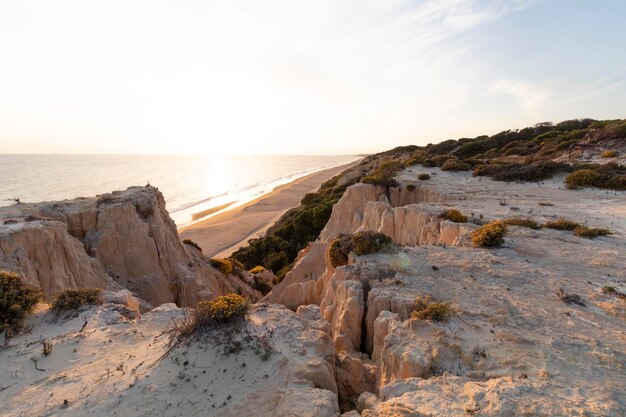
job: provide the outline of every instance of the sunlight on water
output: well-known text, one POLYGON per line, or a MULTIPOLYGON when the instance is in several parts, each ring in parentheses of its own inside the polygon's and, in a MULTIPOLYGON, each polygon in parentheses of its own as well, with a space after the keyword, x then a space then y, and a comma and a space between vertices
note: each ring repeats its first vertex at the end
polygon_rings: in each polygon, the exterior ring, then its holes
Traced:
MULTIPOLYGON (((0 206, 13 204, 12 198, 18 198, 23 202, 31 202, 86 197, 126 188, 133 185, 144 185, 148 183, 159 188, 164 194, 169 212, 179 226, 190 223, 194 214, 230 204, 227 210, 268 192, 280 185, 317 170, 354 161, 355 156, 228 156, 210 157, 202 156, 80 155, 0 155, 0 206)), ((203 216, 195 216, 198 221, 203 216)))

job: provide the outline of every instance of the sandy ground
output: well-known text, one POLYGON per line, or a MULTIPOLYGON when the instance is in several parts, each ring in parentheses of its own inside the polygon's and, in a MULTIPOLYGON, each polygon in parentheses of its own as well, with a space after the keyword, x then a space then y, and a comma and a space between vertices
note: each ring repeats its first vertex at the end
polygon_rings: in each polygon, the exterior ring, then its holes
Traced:
POLYGON ((301 178, 277 188, 270 193, 248 203, 195 224, 184 228, 179 232, 182 239, 191 239, 200 245, 205 255, 212 257, 227 257, 250 239, 260 236, 288 210, 299 205, 300 201, 305 194, 317 191, 322 183, 357 163, 359 161, 320 171, 301 178))

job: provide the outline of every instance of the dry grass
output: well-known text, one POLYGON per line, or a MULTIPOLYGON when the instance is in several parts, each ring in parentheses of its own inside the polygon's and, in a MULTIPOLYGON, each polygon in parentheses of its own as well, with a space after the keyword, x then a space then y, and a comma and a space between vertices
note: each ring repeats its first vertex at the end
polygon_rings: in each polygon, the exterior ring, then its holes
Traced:
POLYGON ((413 306, 411 317, 416 319, 438 321, 445 321, 455 313, 452 307, 449 303, 434 301, 430 295, 427 295, 422 297, 417 297, 413 306))
POLYGON ((605 228, 592 228, 585 226, 579 225, 574 230, 574 234, 577 236, 592 239, 600 236, 604 236, 612 234, 610 230, 605 228))
POLYGON ((83 288, 85 289, 69 290, 64 291, 56 297, 52 304, 52 309, 58 311, 75 310, 85 305, 95 305, 102 304, 101 294, 102 290, 98 288, 83 288))
POLYGON ((536 230, 541 229, 542 226, 532 218, 513 217, 503 220, 504 224, 512 226, 516 226, 534 229, 536 230))
POLYGON ((244 319, 248 311, 249 306, 247 300, 243 297, 237 294, 228 294, 230 295, 221 296, 212 301, 202 301, 197 304, 196 308, 191 315, 187 317, 178 327, 180 336, 184 338, 208 329, 214 328, 218 326, 240 322, 244 319))
POLYGON ((563 218, 558 219, 558 220, 545 223, 543 227, 552 229, 561 230, 572 231, 581 225, 579 223, 563 218))

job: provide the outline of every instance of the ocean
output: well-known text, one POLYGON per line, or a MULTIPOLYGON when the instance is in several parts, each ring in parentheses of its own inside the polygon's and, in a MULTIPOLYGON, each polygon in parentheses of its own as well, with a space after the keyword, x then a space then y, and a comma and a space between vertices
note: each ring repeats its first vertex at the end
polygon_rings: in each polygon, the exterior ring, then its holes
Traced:
POLYGON ((152 184, 164 194, 167 210, 180 228, 221 211, 230 209, 270 192, 276 187, 317 171, 355 161, 359 157, 353 156, 167 156, 145 155, 0 155, 0 206, 14 204, 14 199, 19 198, 21 202, 33 202, 68 199, 93 196, 115 190, 121 190, 130 186, 152 184))

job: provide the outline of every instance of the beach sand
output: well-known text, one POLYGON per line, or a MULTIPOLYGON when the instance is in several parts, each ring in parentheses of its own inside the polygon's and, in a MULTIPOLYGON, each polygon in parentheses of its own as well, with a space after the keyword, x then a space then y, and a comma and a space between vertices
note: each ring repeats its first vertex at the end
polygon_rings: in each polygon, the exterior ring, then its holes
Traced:
POLYGON ((299 205, 300 201, 305 194, 317 191, 322 183, 359 162, 359 161, 319 171, 295 180, 290 183, 278 187, 271 192, 245 204, 179 230, 181 239, 191 239, 201 247, 205 255, 211 257, 228 257, 240 247, 245 245, 248 240, 260 236, 288 210, 299 205))

